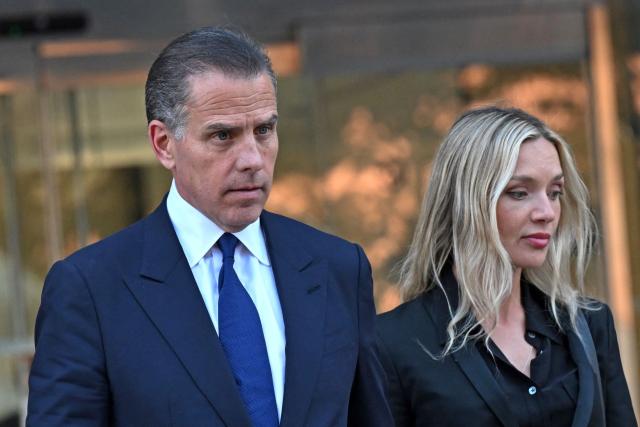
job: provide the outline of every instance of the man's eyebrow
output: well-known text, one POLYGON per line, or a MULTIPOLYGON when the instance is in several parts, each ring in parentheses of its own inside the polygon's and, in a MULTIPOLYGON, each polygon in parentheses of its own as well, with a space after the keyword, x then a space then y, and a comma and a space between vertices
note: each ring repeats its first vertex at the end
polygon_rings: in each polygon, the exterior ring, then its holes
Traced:
POLYGON ((277 114, 273 114, 273 115, 263 122, 262 121, 261 125, 274 125, 278 120, 278 116, 277 114))
MULTIPOLYGON (((204 132, 225 131, 233 131, 241 129, 242 127, 235 124, 226 123, 222 122, 216 122, 208 124, 204 127, 204 132)), ((267 119, 261 122, 258 122, 259 126, 270 125, 274 125, 278 120, 278 114, 274 114, 267 119)))
MULTIPOLYGON (((514 181, 529 182, 534 181, 534 178, 530 176, 526 175, 515 175, 511 177, 510 181, 514 181)), ((557 175, 552 178, 552 181, 556 181, 560 180, 564 178, 564 176, 562 173, 557 175)))
POLYGON ((239 126, 232 124, 220 122, 214 122, 216 123, 211 123, 206 125, 204 129, 205 132, 222 131, 230 131, 241 128, 239 126))

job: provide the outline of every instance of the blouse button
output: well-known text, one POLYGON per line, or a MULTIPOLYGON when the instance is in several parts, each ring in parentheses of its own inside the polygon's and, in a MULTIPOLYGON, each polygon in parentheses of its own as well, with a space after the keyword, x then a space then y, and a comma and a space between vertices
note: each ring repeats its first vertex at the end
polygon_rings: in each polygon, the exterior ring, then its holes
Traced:
POLYGON ((531 395, 535 395, 537 392, 537 388, 535 386, 531 386, 528 390, 529 394, 531 395))
POLYGON ((534 339, 536 336, 537 335, 533 332, 528 332, 527 334, 530 339, 534 339))

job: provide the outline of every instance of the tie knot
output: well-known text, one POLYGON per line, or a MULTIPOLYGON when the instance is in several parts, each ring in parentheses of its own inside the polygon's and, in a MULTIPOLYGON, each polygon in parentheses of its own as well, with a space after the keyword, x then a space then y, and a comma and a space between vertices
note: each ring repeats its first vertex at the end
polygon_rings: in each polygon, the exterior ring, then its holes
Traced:
POLYGON ((233 258, 234 254, 235 248, 239 240, 232 234, 228 233, 224 233, 218 240, 218 245, 221 251, 224 258, 233 258))

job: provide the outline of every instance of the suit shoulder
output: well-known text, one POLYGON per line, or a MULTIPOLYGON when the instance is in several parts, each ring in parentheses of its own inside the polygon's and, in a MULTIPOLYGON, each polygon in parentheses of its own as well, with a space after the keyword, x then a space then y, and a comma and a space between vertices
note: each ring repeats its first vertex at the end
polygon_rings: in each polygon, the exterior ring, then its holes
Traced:
POLYGON ((580 310, 588 320, 597 320, 608 317, 606 316, 611 313, 611 310, 607 303, 591 297, 586 297, 581 300, 581 306, 580 310))
POLYGON ((136 242, 141 244, 143 233, 143 224, 146 218, 144 218, 98 241, 79 249, 65 258, 65 260, 79 266, 87 265, 87 263, 93 263, 99 260, 103 262, 112 257, 129 253, 136 247, 136 242))
POLYGON ((398 337, 398 332, 402 330, 411 329, 416 325, 425 321, 426 315, 424 308, 423 301, 424 295, 412 300, 405 302, 393 309, 377 316, 377 329, 380 335, 384 338, 398 337))
POLYGON ((264 211, 262 217, 268 224, 279 232, 300 236, 306 239, 305 244, 312 243, 316 241, 323 244, 327 244, 350 247, 354 244, 345 239, 321 230, 292 218, 266 211, 264 211))
POLYGON ((590 298, 585 300, 585 307, 580 309, 582 313, 587 321, 589 328, 594 339, 597 342, 606 337, 612 332, 614 331, 613 315, 609 306, 605 302, 590 298))
MULTIPOLYGON (((378 345, 384 353, 397 364, 407 366, 415 366, 414 357, 418 354, 424 354, 425 350, 432 355, 438 355, 441 351, 441 337, 447 324, 437 324, 429 310, 433 309, 431 298, 432 292, 428 292, 412 300, 404 303, 390 311, 379 315, 376 324, 378 345)), ((436 360, 428 358, 419 363, 430 363, 436 360)))

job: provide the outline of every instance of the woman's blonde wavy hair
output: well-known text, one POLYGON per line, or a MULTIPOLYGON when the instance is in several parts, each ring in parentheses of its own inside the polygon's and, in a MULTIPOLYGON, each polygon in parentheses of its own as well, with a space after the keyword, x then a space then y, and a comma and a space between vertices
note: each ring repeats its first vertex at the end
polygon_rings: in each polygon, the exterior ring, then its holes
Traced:
POLYGON ((442 288, 440 277, 447 263, 453 260, 459 287, 459 302, 457 307, 449 307, 452 318, 447 326, 448 340, 441 356, 452 353, 464 346, 469 339, 486 338, 497 322, 500 306, 512 290, 513 268, 509 256, 500 239, 496 215, 497 202, 514 173, 521 144, 541 137, 553 143, 557 149, 564 176, 564 194, 561 198, 561 214, 556 234, 552 238, 546 260, 541 267, 523 270, 523 277, 548 295, 553 316, 560 328, 571 327, 574 331, 577 310, 588 305, 582 298, 584 278, 595 236, 595 222, 588 206, 588 190, 579 175, 569 146, 562 138, 538 119, 518 109, 491 106, 466 111, 453 125, 436 154, 427 191, 424 198, 410 249, 401 267, 400 288, 404 300, 410 300, 436 287, 442 288), (562 313, 567 313, 570 325, 561 320, 562 313), (494 325, 484 331, 481 325, 494 325))

